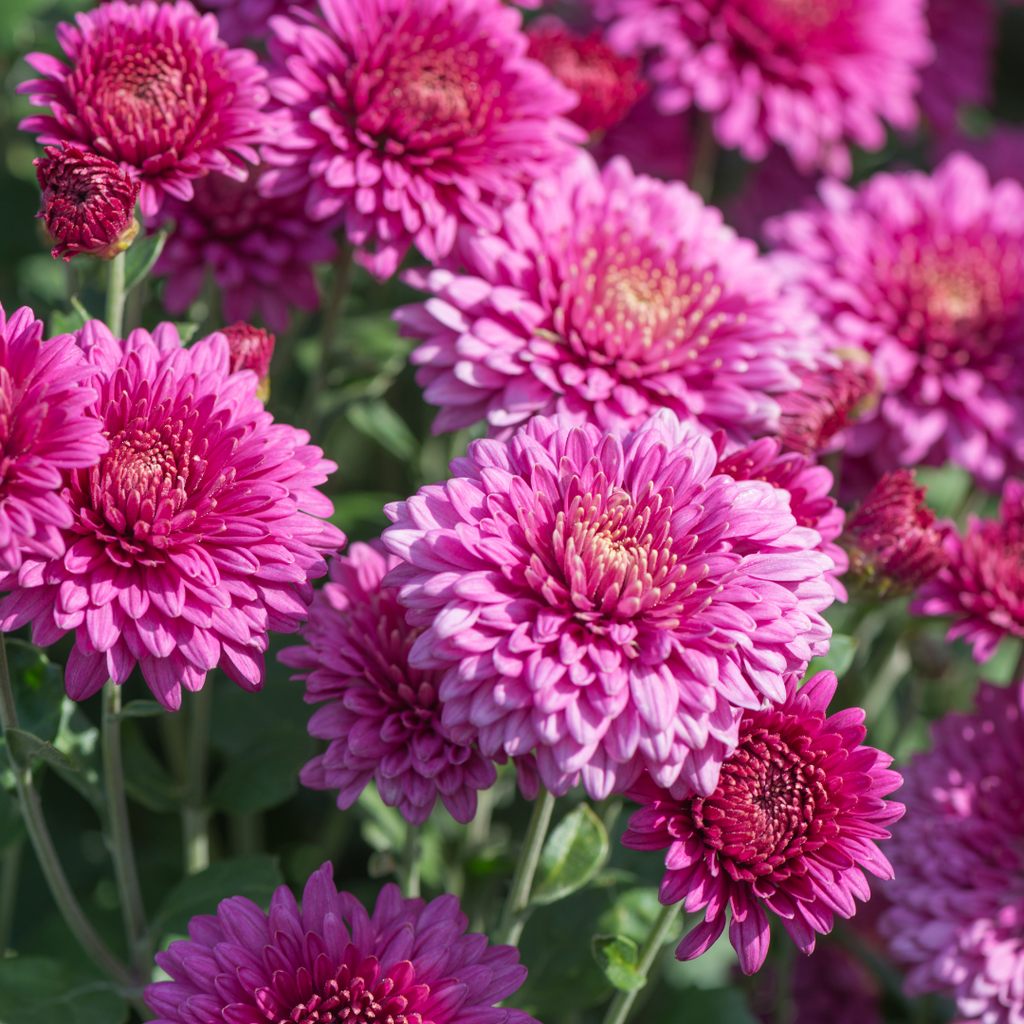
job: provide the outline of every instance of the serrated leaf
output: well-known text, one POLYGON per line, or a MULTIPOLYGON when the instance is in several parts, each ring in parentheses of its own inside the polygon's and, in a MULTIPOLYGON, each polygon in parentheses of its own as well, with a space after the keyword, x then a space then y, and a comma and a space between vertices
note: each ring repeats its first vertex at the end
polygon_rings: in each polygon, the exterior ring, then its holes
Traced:
POLYGON ((134 242, 126 252, 125 263, 125 281, 124 290, 126 294, 144 280, 161 254, 168 236, 167 231, 161 230, 134 242))
POLYGON ((586 885, 602 868, 609 854, 609 840, 604 824, 588 804, 583 803, 566 815, 549 836, 541 853, 537 878, 531 896, 531 903, 538 905, 550 904, 562 899, 586 885))
POLYGON ((52 959, 37 957, 17 957, 0 961, 0 1020, 7 1024, 53 1024, 56 1020, 64 1024, 122 1024, 128 1017, 128 1007, 111 982, 101 978, 90 972, 71 967, 52 959))
POLYGON ((628 937, 617 935, 595 935, 592 940, 592 952, 595 960, 605 975, 615 988, 624 991, 635 991, 645 986, 647 980, 638 972, 639 948, 637 943, 628 937))
POLYGON ((62 672, 60 666, 50 661, 44 652, 24 641, 8 637, 6 644, 8 663, 18 717, 19 727, 47 741, 52 741, 56 736, 60 721, 62 702, 65 696, 62 672))
POLYGON ((830 642, 830 648, 828 654, 811 659, 806 676, 807 680, 820 671, 833 671, 840 680, 848 672, 852 665, 857 652, 859 641, 856 637, 833 633, 830 642))
POLYGON ((38 758, 55 767, 68 771, 76 772, 80 770, 74 762, 50 743, 25 730, 10 728, 5 731, 5 739, 12 758, 18 765, 25 765, 33 758, 38 758))
POLYGON ((155 717, 165 712, 163 706, 154 700, 145 700, 141 699, 131 701, 122 707, 118 717, 125 718, 136 718, 155 717))
POLYGON ((222 773, 210 792, 210 803, 217 809, 236 814, 246 814, 267 810, 285 802, 298 790, 298 771, 313 756, 314 748, 308 733, 292 729, 288 729, 262 739, 244 750, 222 773))
POLYGON ((402 461, 409 462, 415 457, 419 447, 415 437, 405 422, 392 407, 382 400, 375 400, 354 403, 347 408, 346 413, 350 423, 358 430, 375 441, 402 461))

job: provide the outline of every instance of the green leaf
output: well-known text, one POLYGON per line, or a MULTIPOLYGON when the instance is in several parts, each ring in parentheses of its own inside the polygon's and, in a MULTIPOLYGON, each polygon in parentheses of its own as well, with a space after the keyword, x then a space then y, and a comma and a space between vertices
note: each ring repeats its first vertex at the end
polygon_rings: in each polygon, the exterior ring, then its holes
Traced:
POLYGON ((330 521, 350 536, 360 532, 373 532, 378 533, 390 523, 383 511, 384 505, 400 499, 397 494, 386 492, 357 492, 332 496, 334 508, 330 521))
MULTIPOLYGON (((126 792, 131 799, 143 806, 158 813, 169 813, 177 810, 180 802, 181 788, 146 743, 136 723, 130 720, 121 723, 121 740, 126 792)), ((152 703, 147 700, 132 703, 152 703)))
POLYGON ((154 700, 141 700, 134 700, 123 706, 123 707, 118 717, 125 718, 137 718, 154 717, 166 712, 161 704, 154 700))
POLYGON ((124 289, 126 294, 145 279, 162 252, 168 236, 166 230, 161 230, 134 242, 127 251, 125 266, 125 284, 124 289))
POLYGON ((362 836, 369 845, 381 853, 402 850, 406 839, 407 826, 399 811, 384 804, 375 785, 367 785, 358 798, 357 805, 367 816, 361 827, 362 836))
POLYGON ((201 325, 193 321, 182 321, 180 322, 174 322, 174 327, 177 329, 182 345, 187 345, 192 339, 201 325))
POLYGON ((710 989, 689 988, 673 989, 667 983, 658 986, 651 999, 644 1007, 643 1016, 644 1024, 758 1024, 759 1018, 752 1014, 742 991, 730 987, 710 989))
POLYGON ((4 852, 16 842, 24 837, 25 831, 17 800, 13 795, 4 788, 0 787, 0 853, 4 852))
POLYGON ((76 703, 64 696, 61 705, 61 719, 54 745, 59 751, 71 758, 77 767, 74 771, 57 766, 56 769, 63 779, 89 801, 102 816, 105 812, 105 796, 101 783, 101 761, 99 747, 100 733, 76 703))
POLYGON ((218 779, 210 794, 210 802, 215 808, 229 813, 242 814, 264 811, 285 802, 298 790, 298 771, 313 756, 314 746, 307 732, 289 729, 255 742, 230 763, 218 779))
MULTIPOLYGON (((613 906, 598 919, 598 927, 602 933, 627 937, 641 944, 650 932, 651 927, 663 908, 658 899, 658 887, 643 886, 631 888, 618 895, 613 906)), ((677 927, 665 941, 678 941, 681 928, 677 927)))
POLYGON ((31 733, 21 729, 10 728, 5 731, 5 739, 12 758, 16 764, 25 765, 33 758, 38 758, 55 767, 74 772, 79 770, 77 764, 51 744, 31 733))
POLYGON ((917 482, 927 488, 925 502, 941 517, 954 517, 962 507, 970 491, 972 484, 972 477, 969 472, 957 466, 948 464, 942 468, 919 466, 914 471, 917 482))
POLYGON ((550 904, 562 899, 586 885, 602 868, 609 854, 609 839, 604 825, 589 805, 584 803, 566 815, 549 836, 541 853, 538 875, 531 896, 531 903, 538 905, 550 904))
POLYGON ((825 655, 811 659, 805 679, 809 679, 818 672, 827 670, 835 672, 836 676, 840 679, 848 672, 852 665, 857 651, 859 641, 856 637, 832 633, 829 652, 825 655))
POLYGON ((624 991, 638 990, 646 984, 647 979, 638 972, 639 949, 637 943, 628 937, 613 935, 596 935, 592 940, 592 952, 595 960, 605 975, 615 988, 624 991))
POLYGON ((419 449, 418 442, 405 422, 391 406, 381 399, 354 403, 347 408, 346 413, 349 421, 356 429, 377 442, 388 451, 404 462, 411 462, 419 449))
POLYGON ((48 326, 48 336, 52 338, 60 335, 73 333, 81 328, 85 321, 76 310, 67 314, 56 308, 51 314, 48 326))
POLYGON ((122 1024, 128 1017, 129 1008, 112 983, 84 970, 77 969, 50 959, 38 957, 19 957, 0 961, 0 1020, 7 1024, 79 1024, 122 1024))
POLYGON ((6 644, 8 662, 20 727, 46 741, 52 741, 56 736, 60 722, 62 702, 65 696, 61 667, 49 660, 45 653, 32 645, 20 640, 8 638, 6 644))

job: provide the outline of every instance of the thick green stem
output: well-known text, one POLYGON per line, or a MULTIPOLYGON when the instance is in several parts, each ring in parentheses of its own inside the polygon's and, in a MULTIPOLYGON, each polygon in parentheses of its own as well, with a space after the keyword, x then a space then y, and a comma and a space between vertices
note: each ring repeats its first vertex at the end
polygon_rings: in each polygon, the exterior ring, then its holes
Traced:
POLYGON ((185 764, 185 781, 182 814, 185 870, 188 875, 195 874, 206 869, 210 862, 209 810, 205 805, 205 792, 208 763, 208 754, 212 692, 212 687, 208 684, 191 696, 189 703, 188 742, 188 754, 185 764))
POLYGON ((536 799, 525 839, 518 858, 499 924, 494 937, 496 943, 517 946, 528 915, 529 902, 533 881, 554 808, 555 798, 547 789, 542 787, 536 799))
POLYGON ((20 871, 24 842, 23 836, 11 844, 2 856, 0 867, 0 959, 4 956, 11 943, 17 900, 20 871))
MULTIPOLYGON (((669 906, 663 907, 640 950, 636 971, 638 975, 646 981, 648 973, 674 927, 682 905, 680 902, 669 906)), ((635 989, 631 991, 618 991, 609 1006, 604 1018, 603 1024, 624 1024, 640 990, 635 989)))
POLYGON ((420 894, 420 825, 406 824, 406 839, 401 868, 401 879, 403 894, 406 898, 418 898, 420 894))
POLYGON ((125 281, 126 255, 124 251, 108 261, 108 280, 106 300, 106 313, 105 318, 107 326, 115 337, 120 337, 122 332, 125 300, 125 281))

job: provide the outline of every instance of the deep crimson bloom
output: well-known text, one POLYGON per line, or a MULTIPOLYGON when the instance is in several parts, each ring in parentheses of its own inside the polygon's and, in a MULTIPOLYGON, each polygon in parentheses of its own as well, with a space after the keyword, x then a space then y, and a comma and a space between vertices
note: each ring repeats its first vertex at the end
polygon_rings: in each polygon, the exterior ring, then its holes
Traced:
POLYGON ((835 914, 848 919, 856 912, 854 897, 867 901, 871 894, 862 867, 883 878, 892 878, 891 866, 874 842, 889 837, 886 827, 903 815, 903 804, 880 799, 900 787, 900 774, 887 769, 892 759, 885 753, 861 744, 866 734, 861 709, 848 708, 826 718, 826 710, 838 684, 834 672, 820 672, 800 688, 798 675, 789 676, 783 706, 744 712, 738 747, 722 766, 720 780, 713 794, 676 798, 646 775, 628 792, 643 807, 633 814, 621 842, 639 851, 669 848, 659 898, 665 906, 684 900, 687 914, 705 908, 705 920, 686 934, 676 951, 677 959, 690 960, 704 953, 724 931, 727 905, 732 913, 729 935, 745 974, 755 973, 764 962, 770 939, 766 907, 776 913, 796 946, 805 953, 813 952, 816 933, 830 932, 835 914))
POLYGON ((295 632, 313 595, 309 580, 327 572, 323 554, 345 543, 339 530, 315 517, 332 513, 332 503, 314 488, 335 468, 300 430, 274 422, 255 395, 257 380, 252 372, 230 373, 227 339, 217 333, 183 350, 173 325, 163 323, 152 335, 136 330, 122 343, 97 321, 89 321, 75 337, 98 373, 98 398, 90 410, 100 420, 111 447, 92 468, 74 470, 63 496, 71 520, 65 557, 27 557, 19 572, 0 579, 0 589, 14 589, 0 604, 0 627, 6 632, 31 622, 34 642, 46 647, 71 629, 76 634, 66 671, 67 694, 78 701, 98 691, 108 677, 122 684, 138 662, 155 697, 171 711, 180 707, 181 689, 200 690, 208 670, 217 667, 249 691, 262 687, 268 630, 295 632))
POLYGON ((1024 908, 1020 879, 1024 870, 1024 819, 1021 814, 1021 779, 1024 772, 1024 725, 1021 718, 1021 685, 1005 688, 983 683, 977 697, 976 714, 950 713, 933 726, 933 750, 916 754, 904 769, 907 816, 896 827, 888 847, 897 878, 882 891, 895 905, 881 917, 880 930, 888 936, 893 957, 912 966, 903 983, 907 993, 914 996, 938 990, 955 997, 959 1020, 976 1019, 988 1024, 1016 1024, 1024 1011, 1024 997, 1019 980, 1024 969, 1024 942, 1021 931, 1024 908))
POLYGON ((441 722, 440 673, 419 670, 409 664, 408 653, 421 630, 408 626, 395 589, 380 587, 386 571, 402 564, 376 541, 374 545, 354 544, 344 558, 331 562, 330 581, 317 593, 303 635, 306 645, 281 650, 279 661, 304 671, 307 703, 329 702, 315 712, 309 723, 310 735, 331 741, 327 751, 311 760, 300 773, 302 784, 317 789, 338 789, 338 807, 350 808, 372 777, 385 804, 399 808, 406 820, 418 825, 428 818, 438 797, 457 821, 470 822, 477 811, 477 791, 489 788, 497 780, 494 765, 471 746, 453 742, 441 722))
POLYGON ((16 91, 30 94, 32 105, 51 108, 52 115, 34 115, 21 121, 19 128, 40 133, 38 141, 47 145, 70 141, 109 157, 141 182, 140 208, 147 217, 157 214, 166 193, 186 201, 192 198, 192 180, 215 170, 243 181, 247 174, 245 161, 259 162, 254 148, 264 137, 265 115, 259 113, 269 97, 263 84, 267 75, 252 50, 230 49, 217 37, 217 18, 199 14, 187 0, 159 4, 146 0, 137 5, 112 0, 91 11, 76 14, 77 27, 64 23, 57 25, 57 37, 72 67, 47 54, 31 53, 25 60, 44 77, 22 83, 16 91))
POLYGON ((400 585, 410 625, 424 628, 409 653, 412 665, 445 672, 440 687, 442 722, 455 740, 477 741, 484 755, 536 753, 541 777, 548 789, 563 794, 581 774, 588 792, 598 800, 629 785, 646 766, 662 785, 713 792, 721 761, 735 746, 741 709, 785 698, 784 674, 804 670, 811 656, 826 649, 830 630, 820 614, 835 596, 824 574, 834 568, 831 559, 815 550, 821 535, 795 524, 788 493, 767 483, 715 475, 718 455, 711 441, 663 410, 628 437, 536 416, 506 443, 495 440, 472 441, 467 457, 451 462, 454 478, 385 509, 395 524, 382 535, 386 547, 408 563, 391 571, 384 584, 400 585))
POLYGON ((269 916, 250 900, 238 895, 220 902, 216 915, 194 916, 189 925, 190 940, 175 941, 155 960, 174 980, 150 984, 145 991, 146 1002, 158 1016, 157 1024, 194 1024, 198 1021, 234 1024, 328 1024, 332 1022, 408 1024, 532 1024, 526 1012, 494 1005, 515 992, 527 977, 514 946, 491 946, 484 935, 466 932, 468 923, 455 896, 443 895, 426 904, 422 899, 403 899, 396 884, 384 885, 371 918, 353 895, 335 890, 330 862, 325 864, 306 882, 301 911, 287 886, 278 887, 271 900, 269 916))
POLYGON ((886 138, 883 118, 896 128, 912 128, 918 119, 914 98, 919 86, 918 69, 933 57, 921 0, 859 0, 855 3, 815 0, 781 3, 776 0, 593 0, 598 16, 611 22, 606 38, 622 54, 653 50, 648 72, 656 84, 655 98, 664 113, 677 112, 694 106, 711 114, 717 141, 754 161, 765 158, 772 140, 787 148, 798 168, 807 173, 817 167, 844 178, 851 172, 847 138, 866 149, 880 149, 886 138))
POLYGON ((777 428, 780 409, 775 396, 800 386, 794 367, 812 365, 817 347, 816 320, 799 297, 783 295, 781 279, 752 243, 723 226, 720 214, 683 185, 634 175, 624 160, 615 158, 600 172, 583 156, 569 173, 536 183, 527 202, 509 207, 500 235, 463 233, 458 251, 468 273, 410 271, 407 280, 435 297, 394 312, 404 334, 426 339, 410 358, 422 367, 417 376, 428 401, 441 407, 433 430, 448 432, 486 418, 494 436, 504 436, 532 415, 562 413, 609 428, 635 428, 660 407, 697 421, 709 432, 722 427, 740 444, 777 428))
POLYGON ((528 41, 520 29, 521 14, 496 0, 321 0, 322 18, 295 11, 293 18, 273 17, 270 48, 278 67, 269 87, 289 119, 262 154, 275 168, 262 179, 272 194, 287 194, 309 185, 305 211, 315 221, 343 215, 347 238, 360 249, 356 257, 380 279, 391 276, 412 243, 432 262, 449 255, 460 223, 500 229, 496 208, 521 197, 525 185, 572 159, 571 142, 584 139, 583 131, 557 115, 570 111, 578 100, 543 65, 526 57, 528 41))
POLYGON ((0 305, 0 507, 0 571, 11 572, 20 569, 23 559, 61 558, 66 550, 63 529, 71 525, 72 515, 60 495, 65 470, 84 469, 96 462, 107 448, 98 419, 87 410, 96 397, 90 381, 94 374, 69 334, 43 341, 43 325, 28 306, 19 308, 9 319, 0 305))
POLYGON ((268 376, 275 343, 276 336, 243 321, 240 321, 219 331, 228 339, 230 372, 234 373, 243 370, 253 370, 261 382, 268 376))
POLYGON ((254 169, 244 183, 216 173, 195 183, 193 199, 187 203, 172 199, 166 202, 162 212, 177 225, 152 273, 169 276, 163 295, 163 304, 170 314, 183 314, 199 294, 206 274, 210 271, 220 291, 224 320, 249 320, 257 311, 272 330, 285 333, 290 325, 289 306, 314 311, 320 302, 311 264, 335 259, 336 249, 329 225, 313 223, 304 214, 302 193, 270 199, 259 194, 260 171, 254 169))
POLYGON ((1007 635, 1024 637, 1024 482, 1008 478, 1004 484, 998 520, 969 516, 965 533, 961 535, 954 529, 946 533, 943 544, 949 563, 934 580, 922 588, 910 609, 914 615, 952 615, 955 620, 947 635, 949 641, 962 636, 972 645, 975 660, 981 663, 992 657, 1001 639, 1007 635))
POLYGON ((111 160, 66 143, 63 148, 46 147, 44 157, 33 160, 42 194, 40 211, 35 216, 44 220, 47 232, 55 244, 51 252, 54 259, 63 256, 66 262, 72 255, 85 254, 108 260, 129 247, 140 227, 134 217, 134 207, 140 191, 139 183, 134 181, 111 160))

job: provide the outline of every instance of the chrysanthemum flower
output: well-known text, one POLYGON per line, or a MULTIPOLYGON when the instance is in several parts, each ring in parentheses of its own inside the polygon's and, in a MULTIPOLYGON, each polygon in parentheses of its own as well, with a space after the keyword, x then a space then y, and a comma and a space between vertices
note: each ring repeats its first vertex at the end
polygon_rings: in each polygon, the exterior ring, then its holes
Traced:
POLYGON ((793 1024, 886 1024, 882 1007, 883 989, 875 975, 851 952, 837 941, 817 943, 814 953, 809 956, 797 958, 792 971, 791 996, 795 1009, 793 1024))
POLYGON ((216 173, 195 183, 192 201, 168 200, 161 212, 177 223, 152 273, 169 276, 163 295, 163 304, 170 314, 183 314, 200 293, 205 275, 210 272, 220 291, 224 320, 249 320, 257 311, 270 329, 285 333, 290 323, 289 307, 315 311, 320 301, 310 264, 334 260, 337 249, 328 225, 312 223, 304 214, 302 194, 267 199, 257 191, 261 173, 255 169, 244 183, 216 173))
POLYGON ((933 58, 921 0, 861 0, 855 3, 821 2, 779 3, 775 0, 593 0, 599 17, 610 21, 607 38, 620 53, 653 52, 648 72, 656 84, 655 98, 664 112, 676 112, 694 106, 711 114, 718 142, 755 161, 765 158, 772 140, 787 148, 798 168, 807 172, 817 167, 844 178, 851 172, 846 139, 868 149, 880 149, 886 138, 883 119, 898 128, 912 128, 918 119, 914 96, 920 84, 917 70, 933 58))
POLYGON ((76 338, 98 372, 98 397, 90 411, 100 420, 111 447, 97 464, 73 471, 63 497, 70 524, 65 557, 27 557, 19 572, 0 578, 0 589, 14 589, 0 604, 0 626, 5 632, 31 622, 34 642, 46 647, 72 629, 76 638, 66 669, 66 691, 76 701, 97 692, 108 678, 124 683, 137 663, 157 699, 171 711, 180 705, 182 687, 194 691, 202 687, 207 671, 217 666, 244 688, 257 691, 263 684, 267 631, 294 632, 305 617, 312 592, 309 580, 327 572, 323 554, 345 543, 339 530, 315 517, 331 514, 331 502, 315 489, 333 468, 304 432, 272 421, 255 395, 257 380, 252 372, 230 373, 227 339, 217 333, 183 350, 172 324, 160 325, 153 336, 137 330, 121 343, 98 321, 89 321, 76 338))
POLYGON ((244 321, 240 321, 219 330, 228 341, 230 373, 235 373, 244 370, 250 370, 256 373, 259 382, 256 393, 258 398, 265 404, 269 398, 270 392, 269 372, 275 344, 275 336, 244 321))
POLYGON ((449 255, 460 223, 498 230, 501 222, 495 208, 523 196, 524 186, 572 159, 572 142, 586 138, 582 130, 558 116, 574 108, 578 98, 559 83, 543 65, 526 57, 528 39, 519 29, 521 14, 496 0, 321 0, 322 18, 295 12, 294 19, 273 17, 270 48, 278 68, 269 88, 290 119, 263 155, 276 168, 262 179, 272 194, 288 194, 310 184, 305 208, 313 221, 343 215, 347 238, 360 249, 356 257, 379 278, 391 276, 412 243, 431 262, 449 255))
POLYGON ((877 474, 905 465, 959 463, 989 485, 998 485, 1008 470, 1024 462, 1024 361, 1018 357, 1024 341, 1024 188, 1009 180, 990 187, 984 168, 965 154, 953 154, 930 176, 917 172, 875 175, 855 192, 835 182, 823 184, 817 208, 791 213, 768 224, 765 232, 782 251, 776 254, 778 264, 810 295, 823 319, 832 325, 841 343, 867 349, 881 387, 881 403, 848 432, 845 453, 869 458, 877 474))
POLYGON ((272 16, 287 14, 290 8, 298 6, 311 11, 315 9, 315 0, 199 0, 197 5, 200 10, 213 12, 217 17, 220 37, 231 46, 239 46, 248 41, 265 39, 270 32, 269 20, 272 16))
POLYGON ((68 260, 73 255, 84 254, 103 259, 110 259, 130 246, 140 227, 134 216, 134 208, 141 186, 109 159, 66 143, 62 148, 46 147, 45 156, 33 161, 41 191, 41 208, 36 216, 44 221, 47 233, 55 243, 50 255, 68 260))
POLYGON ((904 770, 907 816, 895 828, 888 848, 897 878, 883 892, 896 905, 881 916, 880 929, 889 938, 891 954, 912 966, 903 985, 910 996, 939 990, 955 997, 959 1019, 977 1019, 987 1024, 1015 1024, 1024 1013, 1024 994, 1019 983, 1024 966, 1024 939, 1021 928, 1024 904, 1020 881, 1024 868, 1024 819, 1021 814, 1021 779, 1024 772, 1024 725, 1021 720, 1021 685, 1002 688, 983 683, 978 694, 976 714, 949 713, 933 727, 934 747, 930 752, 916 754, 904 770))
POLYGON ((382 535, 386 547, 408 563, 391 571, 384 584, 397 585, 411 625, 424 628, 409 653, 412 665, 446 672, 439 687, 443 723, 455 740, 477 741, 484 755, 536 752, 541 778, 551 791, 564 793, 579 775, 597 800, 630 784, 646 766, 662 785, 713 792, 722 759, 735 747, 741 709, 785 698, 784 677, 826 649, 830 629, 819 614, 834 598, 825 574, 834 564, 816 549, 821 535, 796 525, 786 492, 766 483, 714 475, 718 456, 712 443, 663 410, 622 441, 618 434, 536 416, 508 441, 473 441, 466 457, 452 462, 454 478, 385 509, 395 524, 382 535))
POLYGON ((304 671, 297 677, 307 679, 307 703, 329 702, 315 712, 309 723, 310 735, 331 741, 327 751, 310 761, 300 773, 302 783, 312 788, 338 790, 338 807, 350 808, 372 777, 384 802, 399 809, 406 820, 419 825, 429 817, 437 796, 457 821, 470 822, 476 813, 478 790, 489 788, 497 780, 494 765, 471 746, 454 743, 441 723, 440 673, 418 670, 409 664, 408 653, 421 629, 409 628, 395 590, 379 585, 387 571, 402 563, 376 545, 354 544, 345 558, 331 562, 330 581, 317 593, 303 637, 307 645, 281 650, 279 661, 304 671))
POLYGON ((763 242, 763 226, 768 219, 798 208, 815 196, 817 185, 821 178, 820 173, 802 173, 797 170, 786 150, 779 146, 773 146, 763 161, 749 168, 741 188, 722 204, 723 214, 727 223, 736 229, 739 234, 759 242, 763 242))
POLYGON ((407 280, 435 296, 423 304, 400 308, 395 314, 404 334, 426 339, 412 355, 427 401, 441 407, 434 431, 458 429, 486 417, 494 435, 502 436, 534 414, 563 413, 607 427, 635 428, 660 407, 700 422, 709 432, 722 427, 740 443, 777 428, 780 409, 775 396, 800 386, 792 367, 811 364, 816 346, 815 320, 800 300, 781 294, 781 280, 753 244, 722 225, 721 215, 683 185, 634 175, 625 160, 614 159, 598 174, 590 158, 581 158, 569 173, 535 184, 528 201, 509 208, 500 235, 464 233, 459 256, 468 273, 410 271, 407 280))
POLYGON ((269 916, 248 898, 237 896, 221 901, 216 914, 192 917, 188 939, 174 942, 155 959, 173 980, 148 985, 144 999, 159 1018, 156 1024, 196 1024, 197 1020, 247 1024, 332 1022, 414 1024, 533 1024, 525 1012, 495 1005, 519 989, 527 974, 513 946, 489 946, 485 936, 466 932, 468 922, 455 896, 443 895, 426 904, 422 899, 403 899, 396 884, 383 887, 371 917, 353 895, 335 890, 330 862, 325 864, 306 883, 300 910, 287 886, 278 887, 271 900, 269 916))
POLYGON ((94 374, 69 334, 43 341, 43 325, 28 306, 18 309, 9 319, 0 305, 0 450, 3 460, 3 474, 0 483, 0 572, 16 572, 25 560, 60 558, 66 553, 63 529, 71 525, 72 515, 60 494, 64 472, 92 466, 108 448, 98 419, 87 409, 97 396, 90 383, 94 374))
POLYGON ((602 166, 617 155, 626 158, 635 172, 652 176, 668 181, 685 181, 689 179, 694 152, 694 119, 690 112, 666 115, 658 111, 649 92, 637 102, 622 121, 608 129, 600 138, 593 141, 589 148, 598 164, 602 166))
POLYGON ((150 0, 135 4, 112 0, 91 11, 76 14, 77 26, 59 23, 56 35, 72 66, 44 53, 29 54, 25 60, 44 77, 22 83, 17 91, 30 94, 33 106, 49 106, 53 115, 34 115, 20 122, 21 130, 38 132, 40 143, 74 142, 109 158, 141 182, 140 204, 145 216, 156 215, 166 193, 186 201, 192 198, 192 180, 215 170, 243 181, 247 175, 246 162, 258 163, 255 147, 264 137, 265 116, 259 113, 269 97, 263 84, 267 75, 252 50, 230 49, 218 38, 216 17, 200 15, 187 0, 158 4, 150 0))
POLYGON ((855 914, 854 896, 866 902, 871 896, 863 868, 882 878, 891 878, 894 871, 874 841, 888 838, 886 827, 903 815, 903 804, 881 799, 902 784, 887 754, 861 744, 866 734, 861 709, 849 708, 826 718, 826 709, 836 689, 836 674, 822 671, 800 688, 798 675, 789 677, 783 706, 744 712, 738 747, 723 765, 715 792, 679 799, 644 775, 628 794, 643 806, 632 815, 622 843, 638 850, 668 849, 659 898, 666 906, 684 900, 687 914, 705 908, 705 920, 686 934, 676 951, 677 959, 690 960, 704 953, 720 936, 726 923, 726 906, 731 909, 729 937, 745 974, 755 973, 765 961, 770 937, 766 908, 775 913, 800 951, 813 952, 816 934, 830 932, 836 914, 847 919, 855 914))

